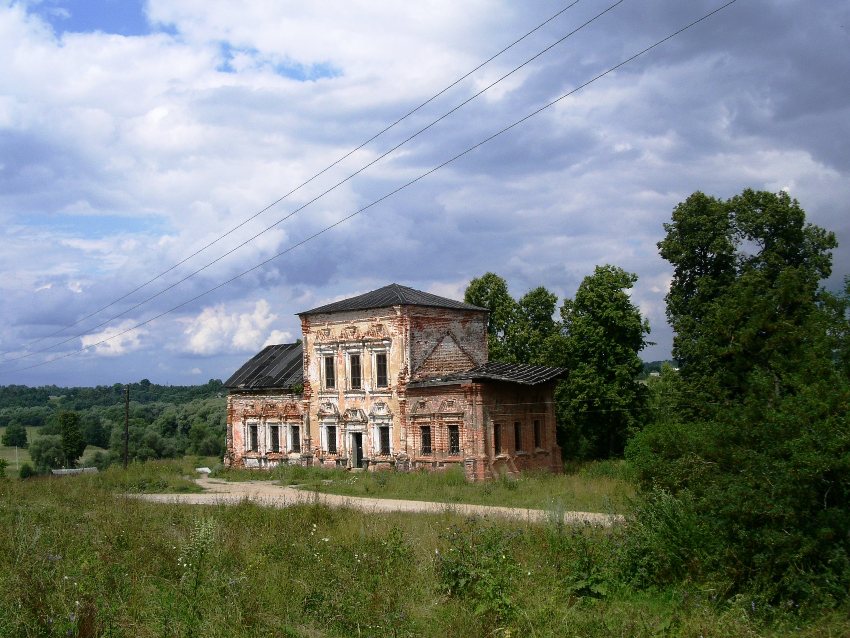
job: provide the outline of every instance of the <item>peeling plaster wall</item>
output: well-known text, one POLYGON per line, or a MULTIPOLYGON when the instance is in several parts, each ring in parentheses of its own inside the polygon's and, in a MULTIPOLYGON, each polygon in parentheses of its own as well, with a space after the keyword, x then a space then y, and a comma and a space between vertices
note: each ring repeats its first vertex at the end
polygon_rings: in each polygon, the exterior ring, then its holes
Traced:
POLYGON ((227 452, 224 464, 229 467, 273 467, 282 463, 308 464, 310 443, 305 425, 304 403, 301 396, 282 391, 266 390, 262 391, 238 391, 230 393, 227 400, 227 452), (279 427, 280 452, 272 451, 271 427, 279 427), (250 450, 250 425, 257 425, 257 450, 250 450), (294 451, 290 434, 294 432, 291 426, 296 426, 300 451, 294 451))

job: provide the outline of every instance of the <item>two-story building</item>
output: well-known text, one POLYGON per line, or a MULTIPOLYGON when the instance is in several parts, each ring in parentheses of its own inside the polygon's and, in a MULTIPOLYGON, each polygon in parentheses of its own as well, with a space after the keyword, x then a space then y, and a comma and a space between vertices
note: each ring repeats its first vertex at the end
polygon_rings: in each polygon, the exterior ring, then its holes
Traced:
POLYGON ((302 336, 300 343, 268 346, 239 369, 225 384, 229 390, 226 464, 241 467, 270 467, 283 462, 353 468, 437 469, 462 464, 469 479, 481 479, 531 469, 561 470, 560 450, 555 440, 554 384, 566 372, 560 368, 487 362, 487 309, 393 284, 374 291, 301 312, 302 336))

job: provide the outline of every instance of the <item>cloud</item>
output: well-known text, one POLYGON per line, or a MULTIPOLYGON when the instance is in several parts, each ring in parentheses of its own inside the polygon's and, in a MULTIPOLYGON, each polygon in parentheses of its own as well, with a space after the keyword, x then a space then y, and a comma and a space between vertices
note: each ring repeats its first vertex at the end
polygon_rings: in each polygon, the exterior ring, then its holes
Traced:
POLYGON ((183 333, 186 337, 183 347, 189 353, 207 356, 230 352, 253 352, 260 349, 269 339, 275 339, 285 334, 278 331, 269 331, 270 327, 277 318, 271 311, 269 304, 265 299, 258 300, 251 311, 242 313, 229 312, 224 305, 204 308, 194 319, 188 320, 183 333))
MULTIPOLYGON (((370 144, 311 181, 311 177, 556 11, 550 3, 430 0, 424 4, 338 0, 325 3, 152 0, 133 12, 128 38, 116 22, 76 12, 63 22, 50 18, 33 3, 0 4, 0 231, 0 344, 15 352, 129 293, 129 297, 76 327, 80 332, 126 310, 110 324, 123 326, 167 312, 136 340, 122 338, 97 353, 136 350, 99 367, 100 357, 87 357, 86 379, 108 382, 110 374, 128 374, 155 358, 164 382, 194 381, 192 357, 206 356, 205 374, 225 374, 266 343, 290 341, 301 331, 294 312, 396 282, 458 298, 471 278, 493 270, 507 279, 515 296, 541 284, 567 298, 596 264, 613 263, 639 275, 633 298, 651 319, 656 347, 645 356, 658 359, 670 354, 663 299, 670 270, 655 249, 674 206, 696 189, 726 198, 747 187, 775 190, 788 187, 815 222, 839 234, 832 285, 850 270, 850 161, 843 142, 850 134, 850 96, 836 79, 850 75, 850 58, 833 54, 847 47, 848 8, 838 3, 814 12, 801 0, 740 2, 328 232, 323 229, 380 198, 713 8, 711 1, 625 3, 361 174, 350 175, 608 5, 600 0, 583 1, 476 75, 461 82, 370 144), (304 209, 230 256, 224 253, 306 204, 304 209), (285 250, 280 258, 218 289, 222 283, 285 250), (293 190, 289 196, 235 231, 234 227, 293 190), (229 230, 233 232, 201 254, 182 261, 229 230), (219 257, 217 262, 181 284, 180 280, 219 257), (173 266, 164 276, 134 293, 135 288, 173 266)), ((0 376, 0 382, 47 383, 78 374, 71 358, 24 373, 0 376)))
POLYGON ((81 346, 96 355, 110 357, 115 357, 128 354, 144 348, 144 339, 148 333, 147 329, 141 328, 125 332, 133 327, 136 322, 128 320, 98 332, 81 337, 81 346))

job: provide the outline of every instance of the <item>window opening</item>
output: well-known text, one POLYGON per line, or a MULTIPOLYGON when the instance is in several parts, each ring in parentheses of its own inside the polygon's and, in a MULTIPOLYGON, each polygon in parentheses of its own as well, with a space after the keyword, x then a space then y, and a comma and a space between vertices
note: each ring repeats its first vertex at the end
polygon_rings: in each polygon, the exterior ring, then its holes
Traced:
POLYGON ((448 425, 449 445, 449 454, 454 455, 460 454, 460 434, 458 425, 448 425))
POLYGON ((324 363, 325 389, 335 389, 336 385, 335 380, 335 360, 334 356, 327 356, 323 357, 324 363))
POLYGON ((300 431, 300 426, 294 425, 291 428, 291 450, 294 452, 301 452, 300 431))
POLYGON ((376 367, 376 387, 383 388, 388 386, 387 353, 377 353, 375 357, 376 367))
POLYGON ((421 451, 422 455, 431 455, 432 451, 431 426, 425 426, 421 428, 421 451))
POLYGON ((277 453, 280 452, 280 430, 279 426, 270 426, 271 444, 271 452, 277 453))
POLYGON ((333 454, 337 454, 337 430, 336 426, 327 426, 326 431, 326 435, 327 441, 326 441, 328 453, 333 454))
POLYGON ((380 426, 379 429, 379 453, 382 455, 390 455, 390 430, 389 426, 380 426))
POLYGON ((361 362, 360 355, 352 354, 350 357, 350 372, 351 376, 350 381, 350 385, 351 389, 361 389, 362 385, 361 366, 361 362))
POLYGON ((534 420, 533 424, 534 436, 534 442, 535 448, 542 448, 542 431, 541 424, 540 420, 534 420))
POLYGON ((249 428, 249 450, 253 452, 258 451, 258 425, 250 425, 249 428))
POLYGON ((496 423, 493 427, 494 441, 494 453, 499 455, 502 451, 501 428, 500 424, 496 423))
POLYGON ((522 430, 520 422, 514 422, 514 435, 515 451, 523 451, 522 436, 522 430))

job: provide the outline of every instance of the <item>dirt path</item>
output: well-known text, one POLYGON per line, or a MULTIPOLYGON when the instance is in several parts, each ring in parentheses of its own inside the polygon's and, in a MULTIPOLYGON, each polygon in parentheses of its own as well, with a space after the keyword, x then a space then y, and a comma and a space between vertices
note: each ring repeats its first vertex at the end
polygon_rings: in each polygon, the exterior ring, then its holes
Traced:
MULTIPOLYGON (((433 513, 450 512, 467 516, 498 517, 537 523, 550 520, 551 513, 544 510, 463 504, 345 496, 319 493, 277 485, 269 481, 229 482, 205 477, 196 481, 204 489, 204 493, 188 494, 138 494, 131 497, 153 502, 214 505, 223 504, 234 504, 246 500, 267 506, 281 508, 299 504, 318 503, 332 507, 342 507, 356 509, 369 513, 394 512, 433 513)), ((607 527, 624 520, 621 516, 587 512, 564 512, 564 521, 568 524, 587 524, 607 527)))

